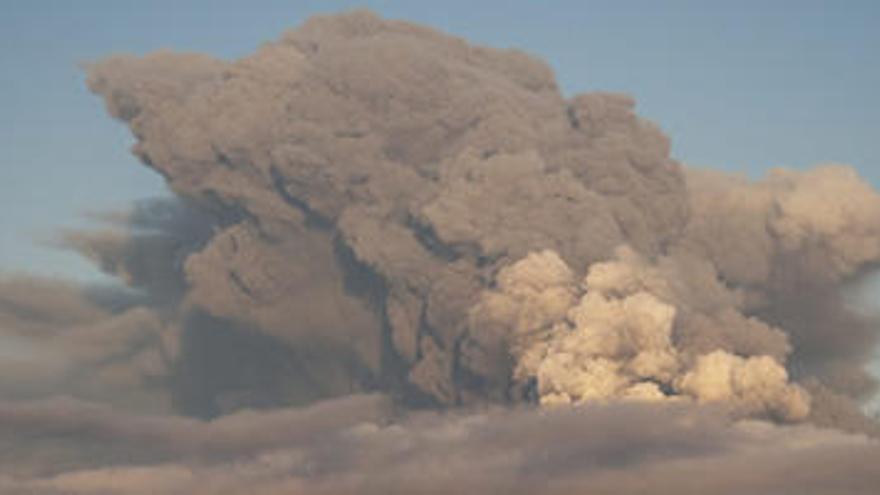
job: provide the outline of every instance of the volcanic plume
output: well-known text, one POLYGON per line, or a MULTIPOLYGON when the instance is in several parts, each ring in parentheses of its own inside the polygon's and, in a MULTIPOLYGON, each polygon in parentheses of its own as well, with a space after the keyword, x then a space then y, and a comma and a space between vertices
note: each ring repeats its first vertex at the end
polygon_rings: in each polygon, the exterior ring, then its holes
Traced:
POLYGON ((670 157, 670 141, 655 125, 636 115, 631 97, 604 92, 563 97, 547 64, 523 52, 476 46, 428 28, 360 11, 312 20, 235 62, 173 52, 113 56, 87 66, 88 86, 135 135, 134 155, 165 178, 175 197, 138 203, 131 211, 102 215, 106 230, 64 232, 57 241, 86 255, 128 287, 80 287, 51 280, 0 280, 0 341, 22 351, 0 361, 0 444, 15 445, 24 453, 4 460, 0 485, 10 493, 442 493, 446 490, 567 493, 572 486, 607 493, 741 493, 743 485, 761 493, 867 493, 880 479, 868 460, 879 460, 878 425, 859 410, 876 385, 864 368, 877 344, 874 321, 845 304, 842 290, 880 262, 880 196, 845 165, 826 164, 809 171, 776 170, 760 181, 686 167, 670 157), (831 474, 810 471, 836 455, 842 467, 831 474), (777 480, 774 473, 797 465, 800 475, 777 480))

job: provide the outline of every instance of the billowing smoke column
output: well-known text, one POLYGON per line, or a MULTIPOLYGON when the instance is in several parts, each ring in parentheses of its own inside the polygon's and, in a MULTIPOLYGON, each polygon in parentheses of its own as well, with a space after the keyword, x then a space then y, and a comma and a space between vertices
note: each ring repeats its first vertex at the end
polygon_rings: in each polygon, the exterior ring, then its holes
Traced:
POLYGON ((196 55, 155 54, 144 58, 112 57, 89 68, 89 88, 104 96, 111 113, 127 122, 138 140, 134 153, 166 177, 172 190, 191 201, 209 205, 232 219, 185 262, 186 302, 214 318, 232 321, 301 350, 302 365, 319 386, 334 395, 376 384, 401 390, 409 399, 449 405, 507 397, 509 369, 498 358, 501 342, 488 342, 468 326, 468 312, 498 270, 536 249, 554 249, 578 270, 611 256, 616 247, 626 243, 648 256, 658 256, 687 227, 689 204, 681 167, 669 158, 668 140, 652 125, 635 117, 630 98, 614 95, 583 95, 566 102, 546 65, 519 52, 486 49, 422 28, 361 13, 335 18, 318 18, 242 60, 228 63, 196 55))
MULTIPOLYGON (((797 293, 837 285, 880 257, 880 198, 846 167, 825 167, 809 173, 778 172, 762 183, 685 170, 669 157, 669 141, 656 127, 634 115, 629 97, 591 93, 564 100, 547 65, 519 52, 486 49, 416 26, 358 13, 334 18, 318 18, 246 58, 229 63, 202 56, 160 53, 142 58, 115 56, 89 68, 89 87, 105 97, 111 114, 127 122, 138 139, 134 153, 164 176, 179 196, 213 207, 228 219, 183 266, 186 304, 214 318, 230 321, 300 350, 297 364, 326 395, 367 388, 394 389, 411 399, 450 405, 476 401, 518 399, 510 374, 537 376, 539 388, 557 389, 533 366, 535 348, 510 356, 511 337, 568 318, 569 328, 557 328, 555 347, 581 348, 549 356, 544 368, 584 375, 587 398, 663 394, 662 389, 686 391, 699 398, 753 396, 753 387, 774 388, 747 409, 801 418, 807 413, 807 393, 786 384, 785 360, 802 332, 819 332, 803 339, 871 340, 856 328, 800 329, 779 306, 796 303, 797 293), (548 297, 547 321, 475 323, 474 307, 496 279, 521 312, 543 311, 516 287, 516 261, 542 250, 552 250, 562 266, 519 268, 541 278, 553 270, 592 274, 582 287, 565 274, 548 297), (620 265, 604 265, 622 245, 634 253, 620 265), (766 371, 779 378, 769 384, 749 377, 766 371), (621 365, 631 377, 617 384, 621 365)), ((866 348, 861 343, 839 357, 816 346, 798 358, 805 378, 845 372, 868 382, 850 352, 866 348)))
POLYGON ((90 257, 131 289, 85 288, 19 278, 0 282, 0 340, 12 352, 2 360, 0 412, 0 446, 20 444, 20 432, 53 430, 66 435, 37 438, 0 473, 0 486, 11 493, 141 493, 249 493, 436 492, 441 485, 483 491, 568 493, 573 485, 605 493, 646 493, 645 486, 660 482, 658 493, 741 493, 741 473, 750 472, 757 492, 868 493, 877 480, 866 459, 878 459, 877 424, 858 409, 875 388, 864 367, 877 341, 872 321, 845 305, 840 290, 880 261, 880 196, 846 166, 828 165, 806 172, 779 170, 758 182, 714 172, 689 170, 670 158, 669 141, 656 126, 634 115, 632 98, 597 92, 563 98, 547 65, 518 51, 483 48, 416 25, 358 12, 314 19, 233 63, 194 54, 155 53, 144 57, 115 56, 88 66, 88 85, 135 134, 135 155, 163 176, 178 198, 144 203, 126 214, 105 215, 106 231, 66 233, 59 242, 90 257), (852 459, 847 468, 821 480, 808 466, 800 477, 773 482, 772 467, 827 465, 828 456, 852 459), (409 417, 412 408, 483 408, 479 414, 409 417), (366 392, 383 392, 391 401, 361 396, 311 403, 366 392), (690 470, 714 474, 701 482, 683 482, 690 470), (73 461, 78 448, 103 454, 73 461), (61 402, 32 401, 59 394, 74 396, 61 402), (546 453, 540 459, 523 446, 531 442, 546 453), (105 438, 116 438, 119 447, 101 450, 105 438), (217 419, 204 424, 178 415, 217 419))

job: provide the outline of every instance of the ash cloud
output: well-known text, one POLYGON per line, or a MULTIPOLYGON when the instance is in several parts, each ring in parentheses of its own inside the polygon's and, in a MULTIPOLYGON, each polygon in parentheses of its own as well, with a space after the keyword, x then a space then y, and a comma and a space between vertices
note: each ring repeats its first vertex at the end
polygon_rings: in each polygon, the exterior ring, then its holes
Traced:
POLYGON ((846 305, 841 291, 880 262, 880 196, 845 165, 823 165, 807 172, 776 170, 760 181, 685 167, 670 157, 669 140, 656 126, 636 115, 631 97, 606 92, 563 97, 547 64, 522 52, 481 47, 420 26, 359 11, 312 19, 241 60, 225 61, 198 54, 116 55, 89 65, 87 85, 135 135, 134 154, 166 179, 176 198, 141 203, 128 212, 98 215, 104 229, 62 233, 57 244, 81 253, 120 281, 120 286, 81 287, 55 280, 1 279, 0 287, 0 381, 0 440, 9 453, 0 471, 3 493, 432 493, 461 492, 742 493, 869 493, 877 485, 878 423, 859 409, 876 387, 865 367, 876 344, 876 323, 846 305))
POLYGON ((105 97, 110 113, 126 122, 138 138, 135 153, 166 177, 178 195, 242 212, 242 222, 226 227, 186 262, 187 298, 213 316, 238 320, 288 343, 313 340, 348 353, 375 383, 405 382, 407 396, 447 406, 506 397, 506 384, 499 382, 495 366, 472 354, 463 359, 461 349, 472 347, 466 315, 496 270, 536 249, 555 249, 578 269, 610 256, 618 245, 627 243, 656 256, 685 229, 689 205, 683 171, 668 155, 668 141, 655 126, 635 116, 629 97, 599 94, 563 99, 547 65, 518 51, 487 50, 421 27, 360 13, 334 18, 317 18, 249 57, 228 64, 202 56, 159 53, 141 59, 119 55, 89 68, 89 88, 105 97), (354 296, 345 284, 367 285, 368 298, 354 296))
POLYGON ((876 466, 880 445, 866 438, 807 426, 775 427, 765 423, 733 423, 718 413, 679 405, 609 404, 547 410, 493 410, 467 414, 411 414, 403 418, 389 410, 382 400, 362 395, 300 409, 230 415, 207 424, 176 418, 134 417, 75 402, 30 404, 26 407, 0 407, 0 441, 10 442, 33 437, 28 446, 40 445, 45 452, 26 452, 3 463, 0 487, 10 494, 201 493, 243 494, 248 493, 569 493, 573 490, 613 494, 742 493, 744 489, 758 493, 871 493, 877 482, 876 466), (66 432, 56 439, 45 432, 66 432))

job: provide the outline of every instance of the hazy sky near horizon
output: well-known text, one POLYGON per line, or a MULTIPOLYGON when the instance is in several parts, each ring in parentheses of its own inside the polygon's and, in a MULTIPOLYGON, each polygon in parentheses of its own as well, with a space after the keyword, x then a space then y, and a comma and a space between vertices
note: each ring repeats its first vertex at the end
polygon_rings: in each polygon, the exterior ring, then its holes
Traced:
POLYGON ((880 187, 880 51, 880 1, 781 1, 777 2, 631 1, 484 2, 342 1, 166 1, 96 0, 84 2, 0 0, 0 199, 0 273, 21 272, 89 279, 96 272, 77 257, 39 246, 60 228, 83 224, 83 213, 124 207, 134 199, 164 194, 162 179, 137 163, 127 150, 133 141, 124 127, 107 116, 99 99, 87 92, 79 63, 120 52, 141 54, 160 49, 203 52, 222 58, 239 58, 315 14, 366 6, 382 15, 427 24, 484 45, 519 48, 550 62, 566 95, 593 90, 624 91, 637 97, 639 113, 658 123, 672 139, 674 156, 686 163, 758 175, 775 165, 803 168, 829 160, 851 164, 876 185, 880 187))

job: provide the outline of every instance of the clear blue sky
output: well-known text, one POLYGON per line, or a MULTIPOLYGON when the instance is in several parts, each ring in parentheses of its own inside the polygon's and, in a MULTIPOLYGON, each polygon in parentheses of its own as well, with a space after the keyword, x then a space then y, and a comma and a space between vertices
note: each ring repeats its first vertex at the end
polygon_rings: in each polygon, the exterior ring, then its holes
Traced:
POLYGON ((754 176, 773 166, 805 167, 818 162, 837 161, 853 164, 875 184, 880 185, 880 7, 879 1, 568 1, 372 1, 266 1, 0 0, 0 268, 0 272, 32 272, 87 278, 95 273, 75 257, 36 246, 33 239, 48 238, 57 227, 81 224, 83 212, 123 206, 133 198, 163 194, 162 182, 127 153, 132 141, 124 127, 106 116, 100 101, 86 91, 77 63, 117 52, 143 53, 162 48, 203 51, 226 59, 242 56, 314 13, 366 6, 384 15, 425 23, 478 42, 501 47, 519 47, 551 62, 566 93, 599 89, 629 92, 637 97, 641 113, 659 123, 673 138, 675 156, 688 163, 742 171, 754 176))

